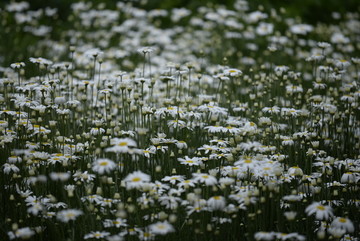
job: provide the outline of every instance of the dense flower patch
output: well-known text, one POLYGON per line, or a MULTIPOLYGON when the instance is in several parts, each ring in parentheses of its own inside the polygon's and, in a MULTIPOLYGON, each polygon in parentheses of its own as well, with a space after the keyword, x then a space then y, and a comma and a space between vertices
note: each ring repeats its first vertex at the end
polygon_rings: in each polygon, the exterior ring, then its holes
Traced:
POLYGON ((333 12, 337 24, 308 25, 297 18, 286 17, 284 9, 249 9, 246 1, 238 0, 232 8, 203 6, 195 10, 180 8, 167 10, 159 9, 147 11, 128 3, 118 2, 117 9, 108 9, 104 6, 83 2, 73 3, 69 21, 72 25, 56 41, 48 36, 55 30, 44 20, 56 18, 57 10, 49 8, 32 11, 28 2, 8 3, 1 11, 4 17, 1 24, 5 26, 15 23, 18 31, 37 36, 40 40, 27 48, 34 56, 0 68, 0 206, 1 239, 60 240, 270 240, 359 240, 360 226, 359 210, 360 132, 359 14, 349 13, 343 16, 333 12), (42 58, 37 54, 46 49, 42 58))

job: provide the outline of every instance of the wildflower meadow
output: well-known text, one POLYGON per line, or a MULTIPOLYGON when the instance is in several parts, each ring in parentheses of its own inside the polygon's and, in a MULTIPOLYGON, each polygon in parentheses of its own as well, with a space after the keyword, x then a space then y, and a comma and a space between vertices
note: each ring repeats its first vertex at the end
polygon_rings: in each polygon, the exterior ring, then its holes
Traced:
POLYGON ((71 1, 65 16, 54 6, 34 7, 32 1, 4 1, 0 6, 0 144, 0 240, 65 241, 92 240, 120 241, 155 240, 233 241, 286 240, 295 241, 332 240, 337 241, 360 240, 360 8, 335 8, 326 13, 327 21, 314 21, 294 14, 295 8, 252 4, 250 0, 236 0, 224 5, 219 1, 200 1, 196 6, 146 7, 144 1, 71 1))

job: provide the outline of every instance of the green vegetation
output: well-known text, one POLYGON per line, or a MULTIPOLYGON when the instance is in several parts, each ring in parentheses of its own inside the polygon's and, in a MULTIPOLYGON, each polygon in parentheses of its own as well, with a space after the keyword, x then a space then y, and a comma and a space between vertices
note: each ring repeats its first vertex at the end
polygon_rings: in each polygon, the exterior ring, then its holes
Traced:
POLYGON ((29 2, 2 2, 0 25, 0 215, 0 240, 64 241, 88 240, 194 240, 198 241, 219 240, 359 240, 360 226, 359 197, 360 171, 360 31, 360 18, 355 1, 260 1, 235 0, 221 4, 217 1, 156 1, 142 2, 49 1, 33 1, 29 2))

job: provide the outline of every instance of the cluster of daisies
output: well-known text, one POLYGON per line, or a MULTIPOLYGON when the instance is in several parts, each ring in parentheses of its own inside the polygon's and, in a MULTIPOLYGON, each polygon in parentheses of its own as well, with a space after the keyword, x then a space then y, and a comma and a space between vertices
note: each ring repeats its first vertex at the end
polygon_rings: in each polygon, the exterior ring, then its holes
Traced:
POLYGON ((116 9, 107 9, 105 5, 88 2, 74 2, 69 19, 72 28, 63 30, 57 40, 50 39, 51 26, 40 25, 43 16, 56 16, 58 10, 49 8, 32 11, 28 2, 10 2, 1 10, 7 17, 1 24, 11 20, 26 34, 44 37, 28 49, 34 56, 0 68, 0 209, 1 239, 14 240, 189 240, 360 240, 360 186, 360 60, 359 56, 360 16, 355 13, 341 14, 333 12, 334 24, 309 25, 286 15, 286 10, 264 9, 250 9, 246 0, 236 0, 232 9, 202 6, 195 11, 183 8, 167 10, 144 10, 130 3, 118 2, 116 9))

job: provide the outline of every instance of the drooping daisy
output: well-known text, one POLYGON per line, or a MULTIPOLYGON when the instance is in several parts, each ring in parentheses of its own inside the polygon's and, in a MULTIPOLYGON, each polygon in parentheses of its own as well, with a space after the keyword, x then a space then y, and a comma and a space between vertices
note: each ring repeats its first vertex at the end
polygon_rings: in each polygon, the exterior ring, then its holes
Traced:
POLYGON ((95 175, 91 174, 88 173, 88 171, 82 172, 79 170, 74 174, 73 175, 75 181, 87 182, 91 182, 95 177, 95 175))
POLYGON ((10 172, 17 173, 21 170, 17 167, 17 166, 13 164, 5 163, 3 166, 3 170, 5 174, 9 174, 10 172))
POLYGON ((341 183, 355 183, 357 180, 356 174, 352 172, 347 172, 343 174, 341 178, 341 183))
POLYGON ((92 169, 95 173, 96 172, 101 175, 105 173, 110 173, 114 168, 115 170, 116 164, 112 160, 105 158, 102 158, 98 159, 93 162, 92 169))
POLYGON ((331 227, 339 229, 342 229, 346 231, 344 232, 350 233, 354 232, 355 228, 354 229, 354 225, 350 219, 342 217, 337 217, 332 221, 331 226, 331 227))
POLYGON ((214 196, 209 199, 208 198, 207 204, 210 210, 222 210, 224 209, 226 205, 226 201, 224 197, 222 196, 214 196))

